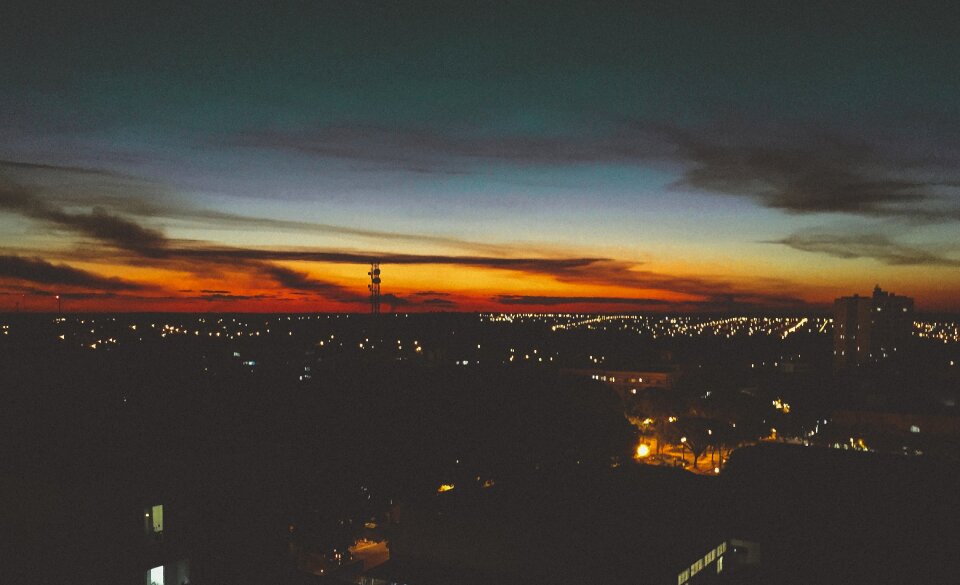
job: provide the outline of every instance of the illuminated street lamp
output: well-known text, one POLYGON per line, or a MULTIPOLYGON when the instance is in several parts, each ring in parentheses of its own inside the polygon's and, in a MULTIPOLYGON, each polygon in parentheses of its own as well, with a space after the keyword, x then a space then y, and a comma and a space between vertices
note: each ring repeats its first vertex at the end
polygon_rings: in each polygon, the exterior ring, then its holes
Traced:
POLYGON ((650 455, 650 447, 646 444, 642 443, 637 446, 636 452, 636 459, 644 459, 650 455))

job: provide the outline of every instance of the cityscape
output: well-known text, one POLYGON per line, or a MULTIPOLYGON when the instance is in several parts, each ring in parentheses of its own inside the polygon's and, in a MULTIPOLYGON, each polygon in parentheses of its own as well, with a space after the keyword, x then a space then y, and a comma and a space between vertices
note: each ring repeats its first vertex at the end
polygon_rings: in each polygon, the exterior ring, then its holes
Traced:
MULTIPOLYGON (((819 503, 802 499, 810 490, 834 498, 832 482, 863 480, 857 473, 909 474, 883 480, 891 498, 921 481, 936 481, 938 497, 951 499, 959 450, 960 323, 915 315, 912 299, 877 289, 873 295, 837 298, 833 316, 792 317, 533 313, 117 314, 7 313, 0 323, 4 378, 9 388, 32 389, 22 400, 35 416, 10 423, 17 436, 33 438, 36 459, 22 463, 33 492, 53 489, 37 462, 54 463, 80 494, 130 488, 121 498, 69 512, 70 503, 25 502, 24 512, 69 540, 100 533, 87 550, 61 541, 63 567, 123 556, 111 574, 157 579, 192 582, 309 582, 311 577, 335 583, 523 582, 531 576, 569 582, 642 570, 656 582, 757 582, 821 576, 828 565, 791 574, 794 554, 872 560, 872 555, 846 548, 845 536, 884 542, 891 534, 864 536, 849 527, 824 535, 800 517, 791 519, 794 538, 819 539, 802 545, 778 533, 781 511, 764 513, 756 497, 778 504, 793 496, 798 512, 817 515, 819 503), (661 517, 629 500, 642 495, 683 508, 683 498, 727 498, 729 508, 705 518, 673 511, 661 517), (554 542, 539 526, 558 522, 585 530, 617 529, 598 541, 554 542), (645 553, 611 565, 597 564, 629 542, 642 542, 645 553), (778 491, 764 495, 752 493, 767 480, 757 474, 777 473, 778 491), (545 551, 528 551, 516 538, 546 538, 545 551), (146 536, 137 535, 132 516, 138 505, 144 510, 146 536), (865 345, 848 357, 847 332, 855 330, 865 345), (574 554, 589 546, 603 546, 598 558, 585 561, 574 554), (611 500, 615 509, 595 509, 596 492, 611 500), (691 521, 702 537, 675 530, 691 521), (92 454, 90 442, 115 447, 92 454)), ((870 495, 858 492, 846 511, 868 525, 877 520, 870 495)), ((916 521, 952 522, 956 516, 932 517, 927 503, 898 512, 916 521)), ((917 535, 929 550, 943 550, 951 542, 923 527, 917 535)))
POLYGON ((0 7, 0 427, 2 431, 0 574, 4 583, 155 585, 817 585, 951 583, 960 579, 960 172, 960 7, 800 2, 435 2, 372 0, 216 4, 95 1, 60 5, 42 1, 0 7))

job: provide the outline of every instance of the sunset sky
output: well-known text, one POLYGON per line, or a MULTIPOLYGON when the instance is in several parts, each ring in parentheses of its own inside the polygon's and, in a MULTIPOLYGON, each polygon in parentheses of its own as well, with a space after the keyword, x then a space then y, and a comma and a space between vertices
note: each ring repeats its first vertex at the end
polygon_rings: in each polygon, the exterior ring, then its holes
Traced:
POLYGON ((756 2, 617 2, 587 3, 365 1, 262 3, 78 3, 57 7, 40 2, 0 8, 0 309, 56 310, 55 294, 63 295, 65 311, 364 311, 370 259, 382 261, 384 310, 625 311, 821 310, 837 296, 883 288, 915 297, 920 311, 960 311, 960 49, 957 10, 879 9, 879 3, 756 2))

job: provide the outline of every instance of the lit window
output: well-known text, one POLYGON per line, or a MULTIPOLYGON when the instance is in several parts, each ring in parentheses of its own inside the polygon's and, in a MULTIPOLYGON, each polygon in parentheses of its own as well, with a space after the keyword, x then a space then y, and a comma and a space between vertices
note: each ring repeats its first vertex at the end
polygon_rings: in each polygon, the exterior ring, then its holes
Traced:
POLYGON ((702 559, 696 561, 691 565, 690 570, 690 575, 692 576, 697 574, 703 567, 703 563, 702 559))
POLYGON ((144 515, 145 517, 147 533, 153 533, 158 534, 163 532, 164 526, 164 514, 163 505, 156 505, 146 509, 144 515))

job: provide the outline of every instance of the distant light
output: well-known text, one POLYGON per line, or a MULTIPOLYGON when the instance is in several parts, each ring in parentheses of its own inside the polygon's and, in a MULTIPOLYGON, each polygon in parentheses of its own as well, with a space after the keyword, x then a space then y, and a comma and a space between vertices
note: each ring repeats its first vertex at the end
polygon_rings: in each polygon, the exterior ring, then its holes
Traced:
POLYGON ((641 443, 636 450, 636 458, 641 459, 648 457, 650 454, 650 449, 648 445, 641 443))
POLYGON ((455 488, 455 484, 441 484, 437 490, 437 493, 441 493, 453 490, 455 488))

